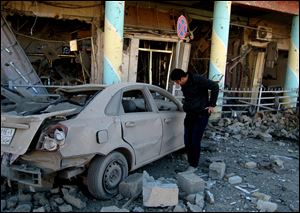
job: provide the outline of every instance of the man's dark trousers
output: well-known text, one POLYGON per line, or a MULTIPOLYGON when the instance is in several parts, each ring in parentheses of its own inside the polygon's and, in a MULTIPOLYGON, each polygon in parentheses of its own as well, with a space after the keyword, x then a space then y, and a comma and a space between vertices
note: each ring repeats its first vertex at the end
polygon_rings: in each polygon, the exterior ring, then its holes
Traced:
POLYGON ((187 153, 188 161, 190 166, 197 167, 199 162, 201 146, 201 142, 204 131, 208 123, 208 120, 209 116, 205 115, 186 114, 186 116, 184 122, 184 138, 185 148, 187 153))

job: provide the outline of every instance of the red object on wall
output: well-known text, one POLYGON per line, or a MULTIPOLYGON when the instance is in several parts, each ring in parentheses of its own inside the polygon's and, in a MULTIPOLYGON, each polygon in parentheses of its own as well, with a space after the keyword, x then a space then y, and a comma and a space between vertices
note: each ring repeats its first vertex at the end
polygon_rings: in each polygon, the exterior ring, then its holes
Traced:
POLYGON ((177 34, 178 36, 181 40, 184 39, 187 33, 187 27, 188 29, 187 22, 186 18, 182 15, 178 18, 177 25, 177 34))

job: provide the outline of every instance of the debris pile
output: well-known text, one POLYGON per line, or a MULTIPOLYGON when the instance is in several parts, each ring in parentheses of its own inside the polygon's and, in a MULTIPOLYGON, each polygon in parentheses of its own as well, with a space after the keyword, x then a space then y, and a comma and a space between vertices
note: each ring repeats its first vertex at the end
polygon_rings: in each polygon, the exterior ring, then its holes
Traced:
MULTIPOLYGON (((213 140, 203 140, 203 154, 201 164, 196 171, 176 172, 176 168, 183 167, 187 160, 184 154, 172 154, 160 161, 156 161, 153 165, 156 175, 156 179, 149 175, 144 169, 148 167, 141 168, 142 173, 134 172, 119 184, 119 195, 107 201, 97 200, 81 192, 79 187, 75 185, 61 185, 46 192, 32 192, 21 188, 17 189, 6 180, 2 179, 1 188, 1 212, 75 212, 86 211, 87 209, 97 212, 176 212, 216 212, 216 210, 259 212, 273 212, 285 210, 299 212, 298 191, 299 187, 297 181, 299 177, 299 153, 297 149, 298 145, 290 140, 299 140, 298 125, 298 117, 289 112, 275 114, 269 113, 257 113, 253 118, 243 115, 235 119, 225 118, 220 119, 207 127, 212 131, 206 131, 205 137, 213 140), (275 139, 288 139, 285 144, 275 139), (162 170, 167 170, 166 175, 162 175, 162 170), (265 141, 275 141, 275 143, 266 143, 265 141), (219 140, 224 140, 224 143, 219 143, 219 140), (269 147, 265 150, 261 147, 269 147)), ((151 174, 155 173, 150 168, 151 174)))
MULTIPOLYGON (((145 171, 142 177, 140 173, 135 173, 129 176, 121 184, 135 185, 131 198, 142 197, 143 201, 138 207, 136 205, 129 207, 129 204, 118 207, 115 205, 101 206, 100 212, 130 212, 131 209, 134 212, 145 212, 150 207, 160 207, 162 211, 173 212, 202 212, 206 205, 213 205, 215 201, 214 195, 210 190, 218 181, 223 179, 223 173, 226 167, 224 163, 220 165, 221 176, 215 174, 216 170, 215 166, 210 166, 210 174, 205 176, 206 181, 202 178, 203 174, 196 171, 189 171, 178 173, 175 179, 162 177, 156 180, 145 171), (143 184, 140 183, 142 179, 143 184)), ((64 186, 55 188, 48 192, 37 192, 35 193, 19 189, 18 195, 8 195, 7 199, 1 199, 1 211, 43 212, 50 212, 54 211, 61 212, 71 212, 81 210, 85 208, 88 200, 79 190, 77 186, 73 185, 62 185, 64 186)), ((236 185, 242 183, 242 178, 238 176, 234 176, 226 175, 224 179, 226 181, 245 194, 251 201, 253 208, 263 211, 274 212, 277 208, 277 203, 270 202, 271 196, 258 192, 258 189, 250 191, 243 188, 256 188, 246 184, 240 185, 236 185), (232 181, 236 179, 239 181, 232 181)), ((129 197, 124 196, 120 193, 118 196, 120 200, 128 199, 132 201, 129 197)), ((124 185, 120 188, 127 188, 124 185)), ((235 205, 233 203, 229 205, 235 205)))
POLYGON ((74 208, 77 209, 85 209, 88 198, 81 192, 77 186, 73 185, 64 185, 60 187, 54 188, 47 192, 32 192, 27 189, 18 187, 18 194, 11 194, 12 189, 9 189, 6 184, 1 184, 1 194, 7 194, 7 199, 1 198, 1 212, 12 212, 10 211, 19 212, 73 212, 74 208))
POLYGON ((205 136, 212 139, 216 140, 223 139, 227 140, 230 136, 238 140, 242 138, 248 137, 257 138, 261 139, 265 141, 272 141, 272 137, 279 139, 287 139, 292 140, 299 141, 299 117, 290 110, 283 112, 277 112, 276 114, 269 112, 267 113, 259 112, 252 118, 246 115, 241 115, 236 118, 222 118, 218 120, 213 123, 209 123, 208 128, 211 131, 206 131, 205 136))

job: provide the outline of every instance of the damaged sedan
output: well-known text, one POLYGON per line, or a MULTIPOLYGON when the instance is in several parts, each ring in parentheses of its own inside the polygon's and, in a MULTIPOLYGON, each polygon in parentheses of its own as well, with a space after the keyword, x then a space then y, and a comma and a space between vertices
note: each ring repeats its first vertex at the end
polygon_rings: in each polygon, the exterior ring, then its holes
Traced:
POLYGON ((86 177, 87 188, 92 195, 99 199, 108 199, 118 194, 118 185, 132 171, 184 147, 183 138, 183 121, 185 114, 179 101, 167 91, 157 86, 141 83, 119 83, 108 86, 100 85, 84 85, 68 87, 61 87, 56 90, 59 98, 45 105, 20 112, 13 111, 1 113, 1 156, 2 160, 1 175, 9 179, 28 186, 33 189, 40 188, 52 188, 57 177, 67 179, 78 176, 86 177))

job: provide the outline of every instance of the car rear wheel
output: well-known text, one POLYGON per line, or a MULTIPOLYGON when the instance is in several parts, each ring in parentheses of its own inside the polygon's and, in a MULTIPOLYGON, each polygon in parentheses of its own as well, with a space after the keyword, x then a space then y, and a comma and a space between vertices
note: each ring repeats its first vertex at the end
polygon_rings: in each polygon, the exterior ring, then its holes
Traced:
POLYGON ((96 157, 92 162, 88 170, 87 183, 89 192, 95 197, 99 199, 108 199, 114 196, 118 193, 118 186, 121 181, 125 179, 128 175, 128 166, 126 158, 122 154, 118 152, 113 152, 106 156, 96 157))

